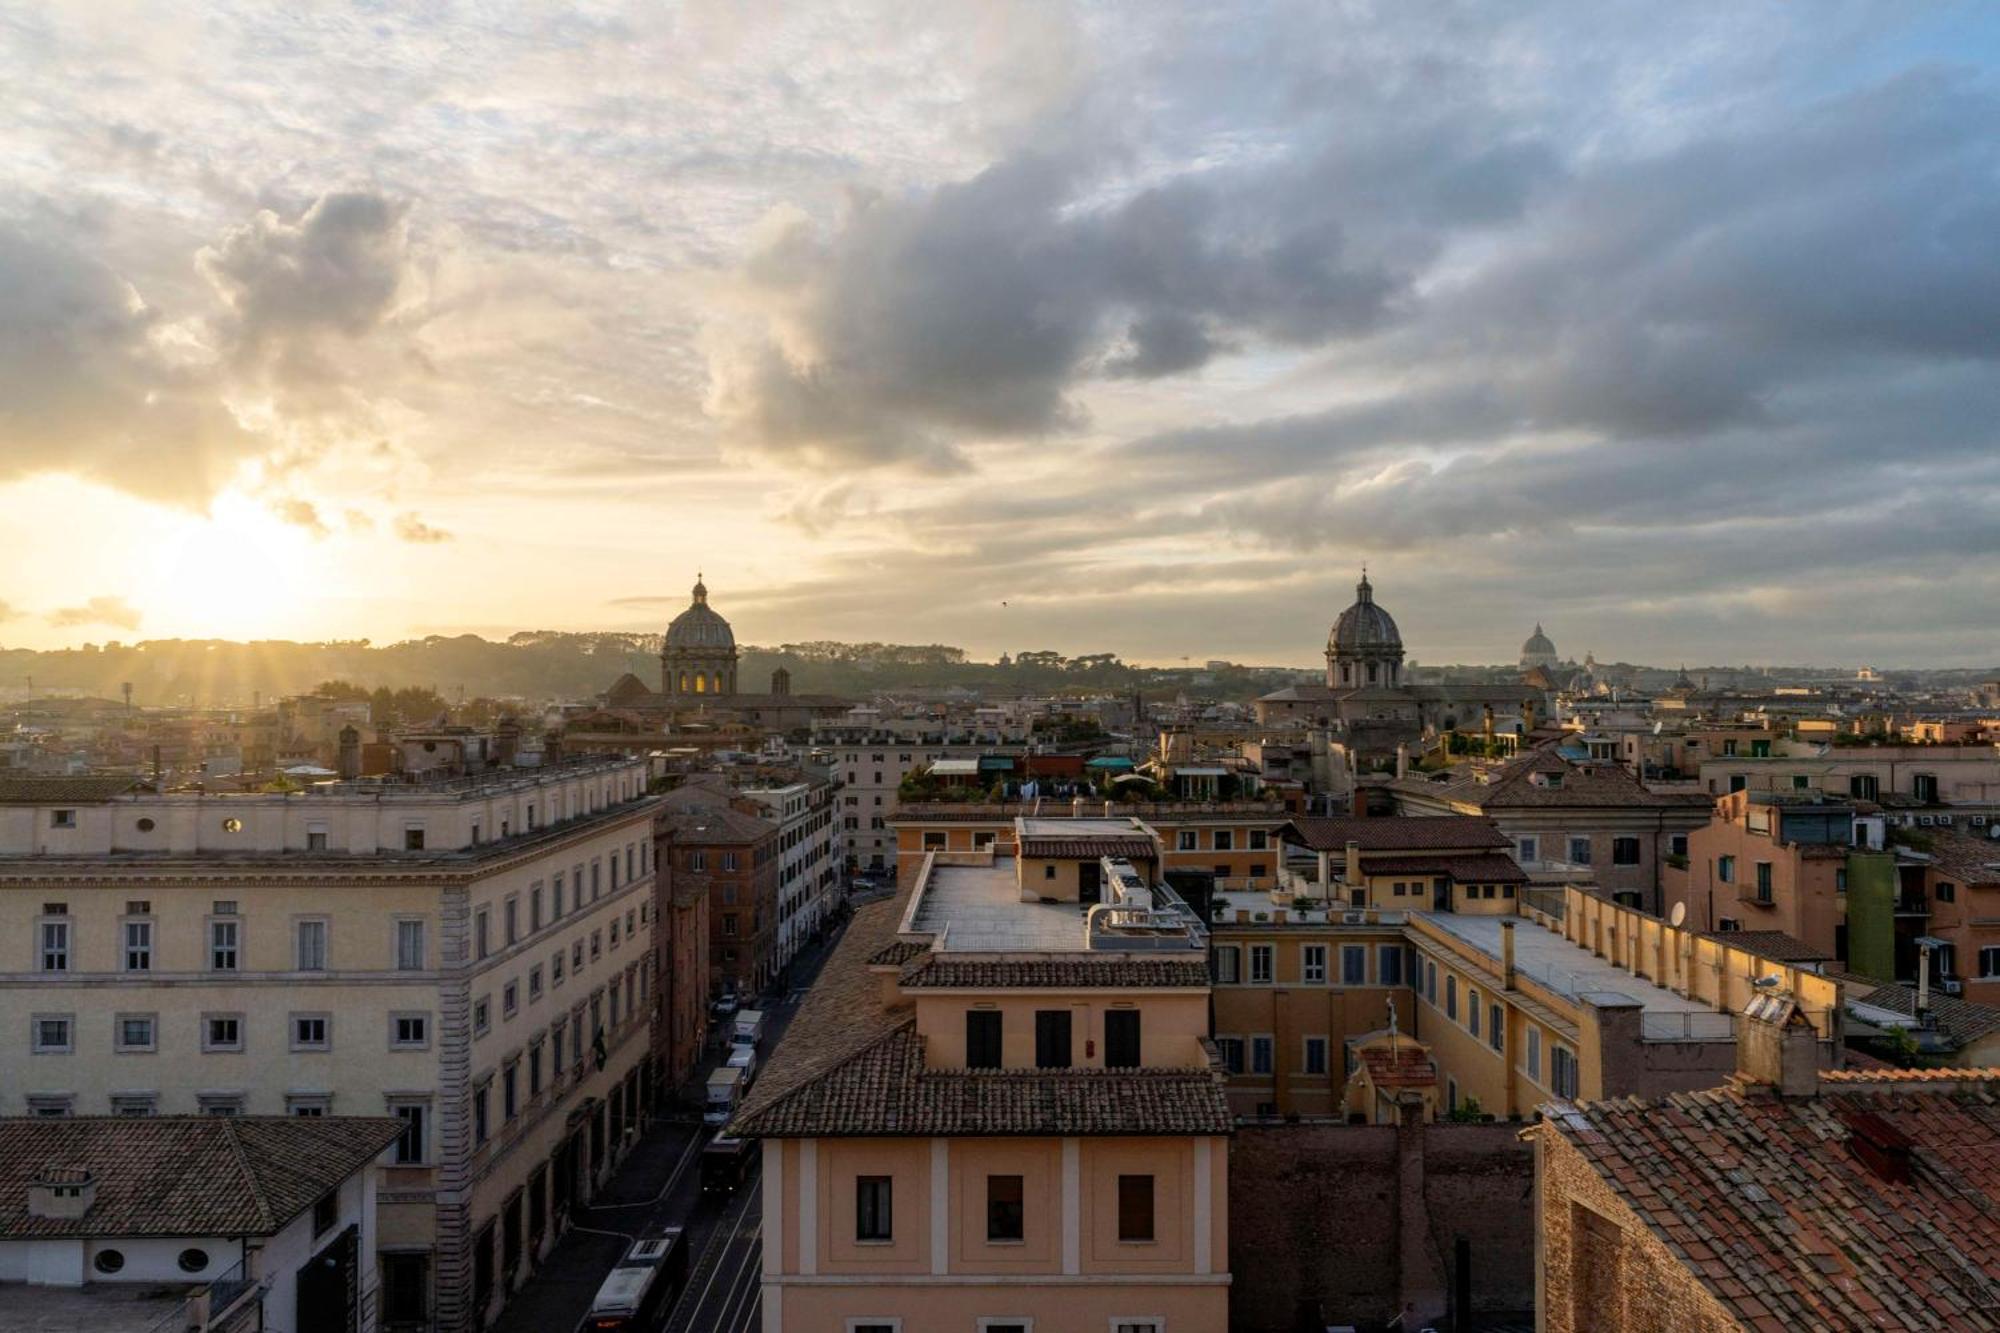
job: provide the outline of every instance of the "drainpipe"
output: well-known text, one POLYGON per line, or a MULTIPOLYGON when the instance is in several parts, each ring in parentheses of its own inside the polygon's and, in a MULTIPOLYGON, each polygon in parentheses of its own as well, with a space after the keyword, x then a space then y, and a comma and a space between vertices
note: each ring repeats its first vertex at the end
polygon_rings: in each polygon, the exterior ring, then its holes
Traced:
POLYGON ((1916 1014, 1920 1024, 1927 1015, 1929 1008, 1929 992, 1931 965, 1933 946, 1920 940, 1919 945, 1920 953, 1916 1003, 1916 1014))
POLYGON ((1501 922, 1501 960, 1504 991, 1514 991, 1516 982, 1515 922, 1511 920, 1501 922))

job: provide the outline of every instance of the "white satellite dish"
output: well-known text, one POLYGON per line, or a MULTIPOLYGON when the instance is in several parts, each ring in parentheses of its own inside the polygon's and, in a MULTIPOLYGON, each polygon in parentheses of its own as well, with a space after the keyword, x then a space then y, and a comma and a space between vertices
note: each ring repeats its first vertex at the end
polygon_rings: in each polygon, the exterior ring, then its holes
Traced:
POLYGON ((1669 917, 1669 921, 1672 926, 1678 928, 1684 924, 1687 914, 1686 902, 1676 902, 1672 907, 1669 917))

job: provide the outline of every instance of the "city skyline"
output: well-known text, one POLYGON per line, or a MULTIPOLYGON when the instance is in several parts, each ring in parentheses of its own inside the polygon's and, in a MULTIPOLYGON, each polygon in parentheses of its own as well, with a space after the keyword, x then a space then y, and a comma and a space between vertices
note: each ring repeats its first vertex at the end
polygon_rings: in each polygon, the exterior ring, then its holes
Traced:
POLYGON ((1986 241, 1994 218, 1995 20, 1985 13, 1858 6, 1725 13, 1553 5, 1443 12, 1269 6, 1242 13, 1051 7, 806 9, 749 20, 720 5, 657 14, 496 8, 476 23, 366 11, 289 14, 246 2, 185 19, 93 7, 0 7, 0 59, 18 110, 0 189, 0 552, 0 644, 41 648, 118 638, 390 638, 531 628, 658 631, 701 569, 746 640, 942 641, 984 658, 1030 645, 1169 665, 1183 657, 1307 664, 1365 560, 1420 662, 1506 661, 1538 619, 1567 657, 1979 667, 1992 661, 2000 489, 1992 445, 2000 300, 1986 241))

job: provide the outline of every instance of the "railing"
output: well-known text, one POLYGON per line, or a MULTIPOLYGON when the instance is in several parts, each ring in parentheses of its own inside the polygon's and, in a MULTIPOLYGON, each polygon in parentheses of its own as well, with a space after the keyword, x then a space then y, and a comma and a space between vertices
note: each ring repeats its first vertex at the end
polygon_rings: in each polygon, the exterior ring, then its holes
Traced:
POLYGON ((151 1326, 145 1333, 205 1333, 209 1330, 221 1329, 253 1299, 260 1300, 265 1285, 247 1275, 243 1262, 239 1262, 195 1292, 151 1326))
POLYGON ((1729 1042, 1735 1039, 1733 1015, 1716 1012, 1646 1012, 1641 1015, 1641 1040, 1649 1042, 1729 1042))

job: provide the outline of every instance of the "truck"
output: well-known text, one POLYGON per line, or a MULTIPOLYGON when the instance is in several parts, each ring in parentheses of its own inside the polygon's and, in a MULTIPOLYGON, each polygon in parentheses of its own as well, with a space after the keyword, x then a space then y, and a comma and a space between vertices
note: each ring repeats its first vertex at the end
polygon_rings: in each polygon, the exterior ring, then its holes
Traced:
POLYGON ((760 1046, 764 1034, 765 1016, 762 1011, 745 1009, 737 1012, 734 1017, 734 1027, 732 1041, 734 1045, 748 1045, 754 1048, 760 1046))
POLYGON ((751 1141, 727 1136, 718 1136, 703 1148, 700 1159, 700 1191, 703 1196, 732 1194, 742 1182, 753 1158, 756 1146, 751 1141))
POLYGON ((756 1046, 745 1043, 733 1045, 724 1067, 741 1071, 741 1087, 746 1091, 754 1081, 759 1062, 756 1046))
POLYGON ((724 1066, 714 1071, 707 1080, 707 1093, 704 1122, 713 1125, 725 1124, 733 1114, 745 1082, 743 1069, 724 1066))

